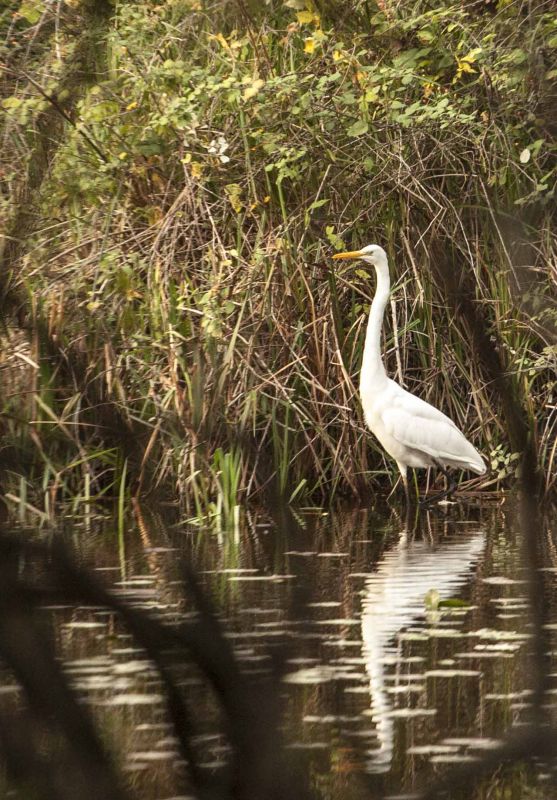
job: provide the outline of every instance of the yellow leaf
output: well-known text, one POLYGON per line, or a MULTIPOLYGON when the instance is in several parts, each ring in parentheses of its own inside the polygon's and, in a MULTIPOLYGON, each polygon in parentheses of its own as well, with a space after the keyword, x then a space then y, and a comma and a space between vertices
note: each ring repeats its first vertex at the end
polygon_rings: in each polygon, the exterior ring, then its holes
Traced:
POLYGON ((228 43, 223 34, 219 32, 220 33, 214 34, 209 34, 209 38, 214 39, 219 42, 220 45, 224 48, 228 50, 230 49, 230 47, 228 43))
POLYGON ((336 50, 333 53, 333 59, 335 62, 340 60, 342 58, 342 54, 340 51, 336 50))
POLYGON ((150 224, 155 224, 161 220, 164 215, 162 210, 160 207, 152 206, 146 209, 146 214, 147 218, 150 224))
POLYGON ((130 111, 138 107, 138 103, 136 101, 132 101, 134 102, 130 102, 126 107, 126 110, 130 111))
POLYGON ((243 206, 241 198, 243 191, 242 187, 238 184, 229 184, 224 187, 230 204, 236 213, 238 213, 242 210, 243 206))
POLYGON ((466 61, 461 61, 458 66, 458 69, 459 73, 473 73, 478 72, 466 61))
POLYGON ((305 39, 304 46, 304 52, 310 54, 314 53, 315 47, 315 41, 313 37, 309 37, 305 39))
POLYGON ((482 52, 482 48, 474 48, 468 52, 461 60, 466 62, 473 63, 477 60, 477 56, 482 52))
POLYGON ((313 11, 307 10, 305 11, 301 11, 296 14, 299 25, 308 24, 312 24, 316 27, 320 27, 321 21, 319 14, 313 11))
POLYGON ((197 178, 201 177, 203 170, 203 165, 198 162, 192 162, 191 165, 191 173, 192 177, 197 178))
POLYGON ((247 100, 257 95, 260 89, 264 86, 265 82, 261 79, 254 79, 251 83, 243 92, 243 99, 247 100))

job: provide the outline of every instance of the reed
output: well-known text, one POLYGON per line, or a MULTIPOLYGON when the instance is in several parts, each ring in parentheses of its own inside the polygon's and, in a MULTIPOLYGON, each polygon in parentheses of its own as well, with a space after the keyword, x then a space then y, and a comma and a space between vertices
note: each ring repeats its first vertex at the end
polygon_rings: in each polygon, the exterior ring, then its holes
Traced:
MULTIPOLYGON (((396 286, 385 338, 389 373, 402 372, 406 386, 449 413, 493 464, 490 476, 470 483, 476 490, 506 487, 513 482, 516 460, 486 371, 474 353, 469 321, 449 298, 438 263, 451 251, 455 288, 468 285, 504 355, 545 467, 547 492, 556 488, 555 339, 555 238, 551 200, 555 176, 550 104, 554 23, 549 2, 527 12, 510 3, 497 14, 443 2, 433 10, 411 2, 385 3, 375 14, 355 0, 347 14, 340 4, 274 4, 260 8, 216 2, 207 13, 185 2, 121 5, 105 36, 107 70, 84 92, 77 111, 80 127, 66 126, 40 187, 35 226, 25 238, 25 254, 12 267, 27 295, 28 318, 18 332, 20 358, 8 346, 4 360, 5 449, 13 458, 2 479, 21 516, 28 501, 50 514, 59 499, 82 503, 108 495, 123 497, 123 476, 136 493, 162 489, 180 499, 189 517, 220 516, 224 528, 233 525, 236 506, 246 498, 260 500, 268 493, 293 502, 322 502, 340 493, 366 499, 389 483, 394 472, 363 428, 356 391, 366 315, 373 292, 372 280, 361 269, 332 273, 330 256, 335 250, 377 241, 390 252, 396 286), (543 65, 530 54, 541 50, 548 55, 543 65)), ((32 85, 9 88, 3 137, 22 163, 25 159, 38 96, 32 85)), ((38 83, 59 56, 47 31, 34 67, 38 83)), ((69 47, 77 29, 64 19, 58 33, 69 47)), ((26 179, 15 171, 10 179, 14 192, 26 179)))

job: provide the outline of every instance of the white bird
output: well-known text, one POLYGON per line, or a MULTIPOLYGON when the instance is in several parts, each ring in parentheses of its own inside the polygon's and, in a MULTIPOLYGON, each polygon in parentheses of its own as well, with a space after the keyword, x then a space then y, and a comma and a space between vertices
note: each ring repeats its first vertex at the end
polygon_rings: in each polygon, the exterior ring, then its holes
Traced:
POLYGON ((409 494, 407 468, 425 468, 436 466, 449 478, 449 488, 428 501, 438 500, 454 491, 455 484, 446 471, 447 466, 468 470, 484 475, 486 467, 481 455, 466 438, 449 417, 436 408, 407 391, 387 376, 381 355, 381 334, 384 312, 390 293, 390 280, 388 260, 385 252, 379 245, 369 245, 357 251, 334 254, 332 259, 359 259, 375 267, 377 278, 376 292, 371 307, 367 328, 360 378, 360 396, 366 423, 387 452, 396 462, 400 471, 407 498, 409 494))

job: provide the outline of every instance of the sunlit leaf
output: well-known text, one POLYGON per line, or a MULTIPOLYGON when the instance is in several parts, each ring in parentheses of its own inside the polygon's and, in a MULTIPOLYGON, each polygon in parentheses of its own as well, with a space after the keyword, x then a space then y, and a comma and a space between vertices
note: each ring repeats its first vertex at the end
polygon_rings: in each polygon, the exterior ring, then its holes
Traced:
POLYGON ((347 133, 351 136, 359 136, 364 134, 368 132, 368 124, 364 119, 360 119, 348 128, 347 133))
POLYGON ((43 0, 24 0, 21 5, 17 13, 31 24, 36 24, 39 20, 43 13, 45 5, 43 0))
POLYGON ((225 185, 225 191, 230 204, 236 213, 238 213, 242 210, 243 206, 241 198, 243 191, 242 187, 239 184, 233 183, 225 185))
POLYGON ((251 84, 244 89, 243 95, 243 99, 247 100, 257 95, 261 88, 264 86, 265 82, 261 79, 256 79, 251 82, 251 84))

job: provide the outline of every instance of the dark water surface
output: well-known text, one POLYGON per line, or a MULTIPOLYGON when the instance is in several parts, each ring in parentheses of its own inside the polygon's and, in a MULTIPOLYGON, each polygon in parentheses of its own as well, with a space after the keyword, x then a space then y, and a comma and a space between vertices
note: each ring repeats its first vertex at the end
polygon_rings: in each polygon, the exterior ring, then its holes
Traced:
MULTIPOLYGON (((242 515, 235 530, 162 524, 160 515, 144 510, 142 524, 131 524, 120 540, 111 519, 68 522, 64 531, 84 561, 94 566, 120 594, 173 619, 188 612, 178 588, 180 556, 192 563, 213 597, 245 671, 253 673, 268 669, 275 652, 288 658, 283 687, 286 700, 285 738, 290 747, 303 752, 320 797, 353 800, 382 793, 404 797, 452 764, 472 759, 495 744, 504 731, 523 720, 529 689, 529 618, 521 540, 512 503, 499 500, 483 505, 465 501, 406 523, 391 511, 354 510, 242 515)), ((101 609, 60 607, 48 610, 66 667, 114 746, 138 798, 153 800, 183 797, 183 771, 166 720, 156 673, 113 614, 101 609)), ((218 770, 228 752, 220 730, 217 703, 193 669, 187 690, 201 727, 198 739, 206 770, 218 770)), ((500 773, 494 795, 492 783, 479 790, 475 797, 557 797, 550 768, 538 769, 534 775, 518 766, 500 773)), ((553 630, 557 636, 557 543, 548 531, 540 532, 547 540, 547 561, 543 576, 553 630)))

